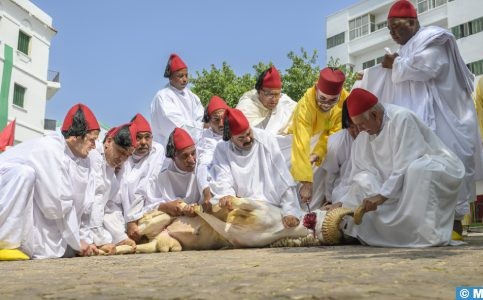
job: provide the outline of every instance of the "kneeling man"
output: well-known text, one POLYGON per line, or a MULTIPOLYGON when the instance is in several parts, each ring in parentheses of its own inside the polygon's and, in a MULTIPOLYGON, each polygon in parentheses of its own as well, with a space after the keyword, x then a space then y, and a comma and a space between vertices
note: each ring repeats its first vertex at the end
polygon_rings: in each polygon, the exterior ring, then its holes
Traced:
POLYGON ((354 89, 347 99, 348 112, 353 122, 361 131, 354 142, 351 156, 352 170, 351 175, 352 183, 348 193, 342 198, 343 206, 354 208, 360 206, 365 212, 374 211, 365 215, 362 224, 358 226, 348 226, 345 233, 357 238, 363 243, 374 246, 405 247, 420 247, 448 245, 450 242, 457 196, 465 173, 465 169, 460 159, 412 112, 404 108, 388 104, 380 104, 376 96, 363 89, 354 89))
POLYGON ((299 223, 299 218, 302 214, 296 193, 296 185, 287 167, 277 142, 272 135, 260 129, 250 127, 247 119, 240 110, 231 108, 226 111, 223 138, 226 142, 219 143, 215 150, 211 171, 213 180, 209 183, 211 190, 220 201, 220 206, 231 209, 231 197, 237 197, 265 201, 282 209, 283 213, 283 223, 285 227, 296 227, 299 223))
POLYGON ((196 176, 196 150, 194 141, 186 130, 179 128, 175 128, 168 138, 165 154, 166 158, 161 169, 149 179, 149 186, 147 190, 145 212, 155 209, 166 213, 172 216, 182 216, 180 215, 195 216, 193 206, 184 204, 196 204, 201 202, 201 193, 196 176))

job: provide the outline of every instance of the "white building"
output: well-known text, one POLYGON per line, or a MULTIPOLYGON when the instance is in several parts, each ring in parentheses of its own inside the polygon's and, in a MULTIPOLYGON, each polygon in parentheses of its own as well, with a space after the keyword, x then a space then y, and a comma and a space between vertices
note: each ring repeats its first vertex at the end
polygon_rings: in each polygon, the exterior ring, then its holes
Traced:
POLYGON ((46 102, 60 89, 59 74, 48 69, 51 40, 57 32, 52 26, 52 18, 28 0, 0 0, 0 76, 1 81, 0 102, 0 131, 5 126, 7 122, 16 119, 15 141, 20 142, 35 137, 43 135, 45 126, 49 125, 55 127, 55 121, 45 123, 45 116, 46 102))
MULTIPOLYGON (((327 61, 331 58, 338 59, 340 63, 350 65, 357 71, 370 67, 380 62, 385 53, 384 48, 389 47, 393 52, 398 49, 398 45, 391 39, 387 25, 387 15, 394 0, 363 0, 351 6, 327 17, 326 35, 327 39, 327 61)), ((455 36, 464 61, 475 75, 483 75, 483 0, 411 0, 417 9, 419 22, 422 26, 435 25, 450 29, 455 36)))

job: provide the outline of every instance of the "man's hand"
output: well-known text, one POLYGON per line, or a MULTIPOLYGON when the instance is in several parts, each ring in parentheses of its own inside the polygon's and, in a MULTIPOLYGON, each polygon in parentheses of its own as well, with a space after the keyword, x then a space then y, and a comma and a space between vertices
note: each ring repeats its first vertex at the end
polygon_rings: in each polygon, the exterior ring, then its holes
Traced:
POLYGON ((182 210, 180 206, 181 203, 183 203, 183 201, 178 199, 179 200, 174 200, 169 202, 163 203, 162 203, 158 206, 158 210, 159 210, 168 214, 171 216, 175 217, 183 215, 182 214, 182 210))
POLYGON ((319 160, 319 156, 316 154, 311 154, 309 158, 310 163, 313 167, 319 160))
POLYGON ((229 195, 222 197, 219 201, 219 206, 222 208, 227 208, 229 210, 233 210, 232 201, 233 196, 229 195))
POLYGON ((111 255, 115 255, 116 253, 116 245, 111 243, 107 244, 105 244, 100 247, 99 249, 105 252, 106 254, 111 255))
POLYGON ((203 212, 208 213, 212 213, 212 205, 210 201, 212 197, 211 191, 209 187, 208 187, 203 190, 203 205, 202 203, 203 212))
POLYGON ((398 53, 393 53, 395 54, 385 54, 383 59, 382 64, 381 62, 383 68, 385 68, 392 69, 395 58, 399 56, 398 53))
POLYGON ((131 240, 138 242, 140 240, 141 236, 139 232, 139 228, 137 224, 137 221, 132 221, 127 223, 127 234, 131 240))
POLYGON ((299 191, 299 194, 302 202, 307 203, 309 203, 311 199, 312 195, 312 182, 301 181, 301 187, 299 191))
POLYGON ((321 210, 325 210, 330 211, 336 208, 342 207, 342 203, 340 202, 336 203, 333 204, 331 203, 326 203, 321 209, 321 210))
POLYGON ((194 208, 194 205, 185 205, 183 209, 182 210, 182 215, 190 217, 195 217, 196 215, 194 208))
POLYGON ((373 211, 377 210, 377 206, 383 203, 387 200, 387 198, 379 194, 378 195, 363 199, 362 206, 365 212, 373 211))
POLYGON ((98 250, 95 244, 89 244, 87 243, 83 240, 80 241, 81 246, 80 250, 78 253, 79 256, 88 256, 97 255, 99 251, 98 250))
POLYGON ((134 254, 136 250, 136 246, 137 246, 135 241, 129 238, 128 238, 116 244, 119 246, 120 245, 127 245, 132 247, 132 251, 134 254))
POLYGON ((289 228, 298 226, 300 222, 300 221, 297 217, 290 215, 283 217, 282 222, 285 228, 289 228))

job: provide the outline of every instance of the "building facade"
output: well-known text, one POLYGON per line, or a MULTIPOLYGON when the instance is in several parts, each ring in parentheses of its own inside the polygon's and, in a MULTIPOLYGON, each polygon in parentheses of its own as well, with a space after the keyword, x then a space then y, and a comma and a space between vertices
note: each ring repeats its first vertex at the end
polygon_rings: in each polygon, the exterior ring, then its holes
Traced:
MULTIPOLYGON (((355 70, 359 71, 381 62, 385 52, 385 46, 395 52, 399 46, 391 39, 387 25, 387 15, 394 0, 363 0, 351 6, 327 17, 326 35, 327 39, 327 61, 331 58, 338 60, 342 64, 347 64, 355 70)), ((451 30, 455 36, 462 56, 469 69, 476 75, 483 75, 483 1, 479 0, 410 0, 417 9, 419 22, 423 26, 436 25, 451 30)))
POLYGON ((50 122, 45 120, 46 101, 52 97, 60 88, 59 76, 58 72, 49 71, 49 56, 51 41, 57 32, 52 26, 52 18, 28 0, 0 0, 0 78, 1 82, 0 99, 0 131, 9 122, 16 118, 15 143, 43 135, 46 125, 55 128, 55 122, 50 122))

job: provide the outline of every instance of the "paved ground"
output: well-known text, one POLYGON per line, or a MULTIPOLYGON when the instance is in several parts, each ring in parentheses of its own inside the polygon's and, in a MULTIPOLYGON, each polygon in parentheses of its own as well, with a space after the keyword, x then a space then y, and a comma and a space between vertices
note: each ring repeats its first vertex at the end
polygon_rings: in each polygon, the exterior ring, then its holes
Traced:
POLYGON ((355 246, 229 250, 169 253, 15 262, 0 262, 0 299, 159 299, 352 299, 356 298, 377 299, 426 299, 430 298, 455 299, 455 287, 460 285, 483 286, 483 235, 467 237, 468 244, 463 246, 422 249, 396 249, 355 246))

